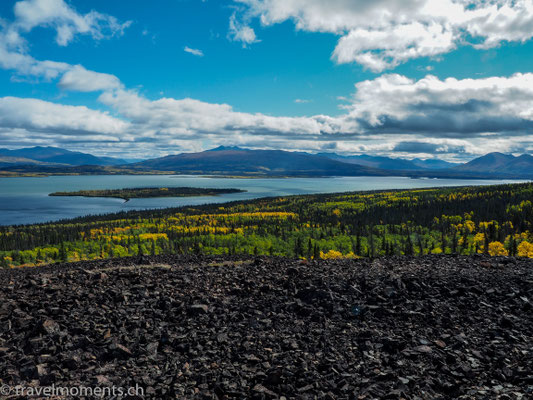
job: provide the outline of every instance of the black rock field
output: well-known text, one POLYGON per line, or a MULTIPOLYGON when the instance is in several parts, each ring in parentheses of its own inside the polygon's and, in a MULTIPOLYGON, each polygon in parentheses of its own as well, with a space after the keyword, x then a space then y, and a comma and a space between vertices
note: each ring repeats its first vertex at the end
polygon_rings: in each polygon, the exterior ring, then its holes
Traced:
MULTIPOLYGON (((142 387, 146 399, 533 399, 533 260, 506 258, 448 256, 394 257, 376 259, 303 261, 263 257, 250 258, 158 256, 95 261, 0 271, 0 384, 11 386, 99 386, 142 387)), ((1 398, 19 398, 12 394, 1 398)))

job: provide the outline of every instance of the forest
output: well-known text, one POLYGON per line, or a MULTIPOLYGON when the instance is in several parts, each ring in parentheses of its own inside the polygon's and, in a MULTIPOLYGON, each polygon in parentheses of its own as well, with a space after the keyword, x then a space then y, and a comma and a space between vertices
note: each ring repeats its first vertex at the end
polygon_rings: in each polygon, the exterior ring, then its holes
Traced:
POLYGON ((458 254, 469 255, 479 253, 495 256, 533 257, 533 183, 507 185, 341 193, 268 198, 230 203, 168 209, 138 211, 80 218, 44 224, 0 227, 0 266, 6 268, 18 266, 35 266, 49 263, 143 255, 171 254, 240 255, 271 255, 306 259, 376 257, 390 255, 458 254))

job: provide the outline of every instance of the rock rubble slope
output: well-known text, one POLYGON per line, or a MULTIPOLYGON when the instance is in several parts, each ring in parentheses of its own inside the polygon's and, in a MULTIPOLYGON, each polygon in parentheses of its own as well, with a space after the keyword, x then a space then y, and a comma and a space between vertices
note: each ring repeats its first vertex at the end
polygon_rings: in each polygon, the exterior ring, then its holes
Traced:
POLYGON ((0 383, 11 385, 143 386, 147 398, 251 399, 401 399, 525 399, 533 397, 533 262, 504 258, 438 256, 309 262, 274 258, 185 258, 161 256, 85 262, 28 269, 0 271, 0 383))

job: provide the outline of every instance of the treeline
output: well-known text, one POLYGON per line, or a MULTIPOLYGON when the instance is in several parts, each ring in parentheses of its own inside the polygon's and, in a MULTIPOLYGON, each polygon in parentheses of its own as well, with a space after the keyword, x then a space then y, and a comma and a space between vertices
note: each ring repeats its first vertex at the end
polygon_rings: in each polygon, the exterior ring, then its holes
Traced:
POLYGON ((370 257, 388 255, 414 255, 447 253, 505 255, 533 257, 533 183, 494 186, 365 192, 298 196, 262 199, 218 205, 132 212, 82 218, 56 223, 0 228, 0 264, 4 267, 23 265, 36 265, 54 262, 148 254, 243 254, 274 255, 305 258, 370 257))

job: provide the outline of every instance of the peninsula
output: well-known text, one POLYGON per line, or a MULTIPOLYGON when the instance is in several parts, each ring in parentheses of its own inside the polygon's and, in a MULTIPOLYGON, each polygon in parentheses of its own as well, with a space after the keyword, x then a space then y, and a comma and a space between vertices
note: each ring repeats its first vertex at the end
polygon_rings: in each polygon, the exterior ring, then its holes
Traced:
POLYGON ((246 192, 244 190, 231 188, 224 188, 220 189, 212 188, 174 187, 166 188, 168 187, 155 188, 135 188, 115 189, 93 190, 83 190, 72 192, 58 192, 50 193, 49 196, 71 196, 94 197, 105 197, 120 198, 127 201, 134 198, 178 197, 209 196, 215 196, 223 194, 246 192))

